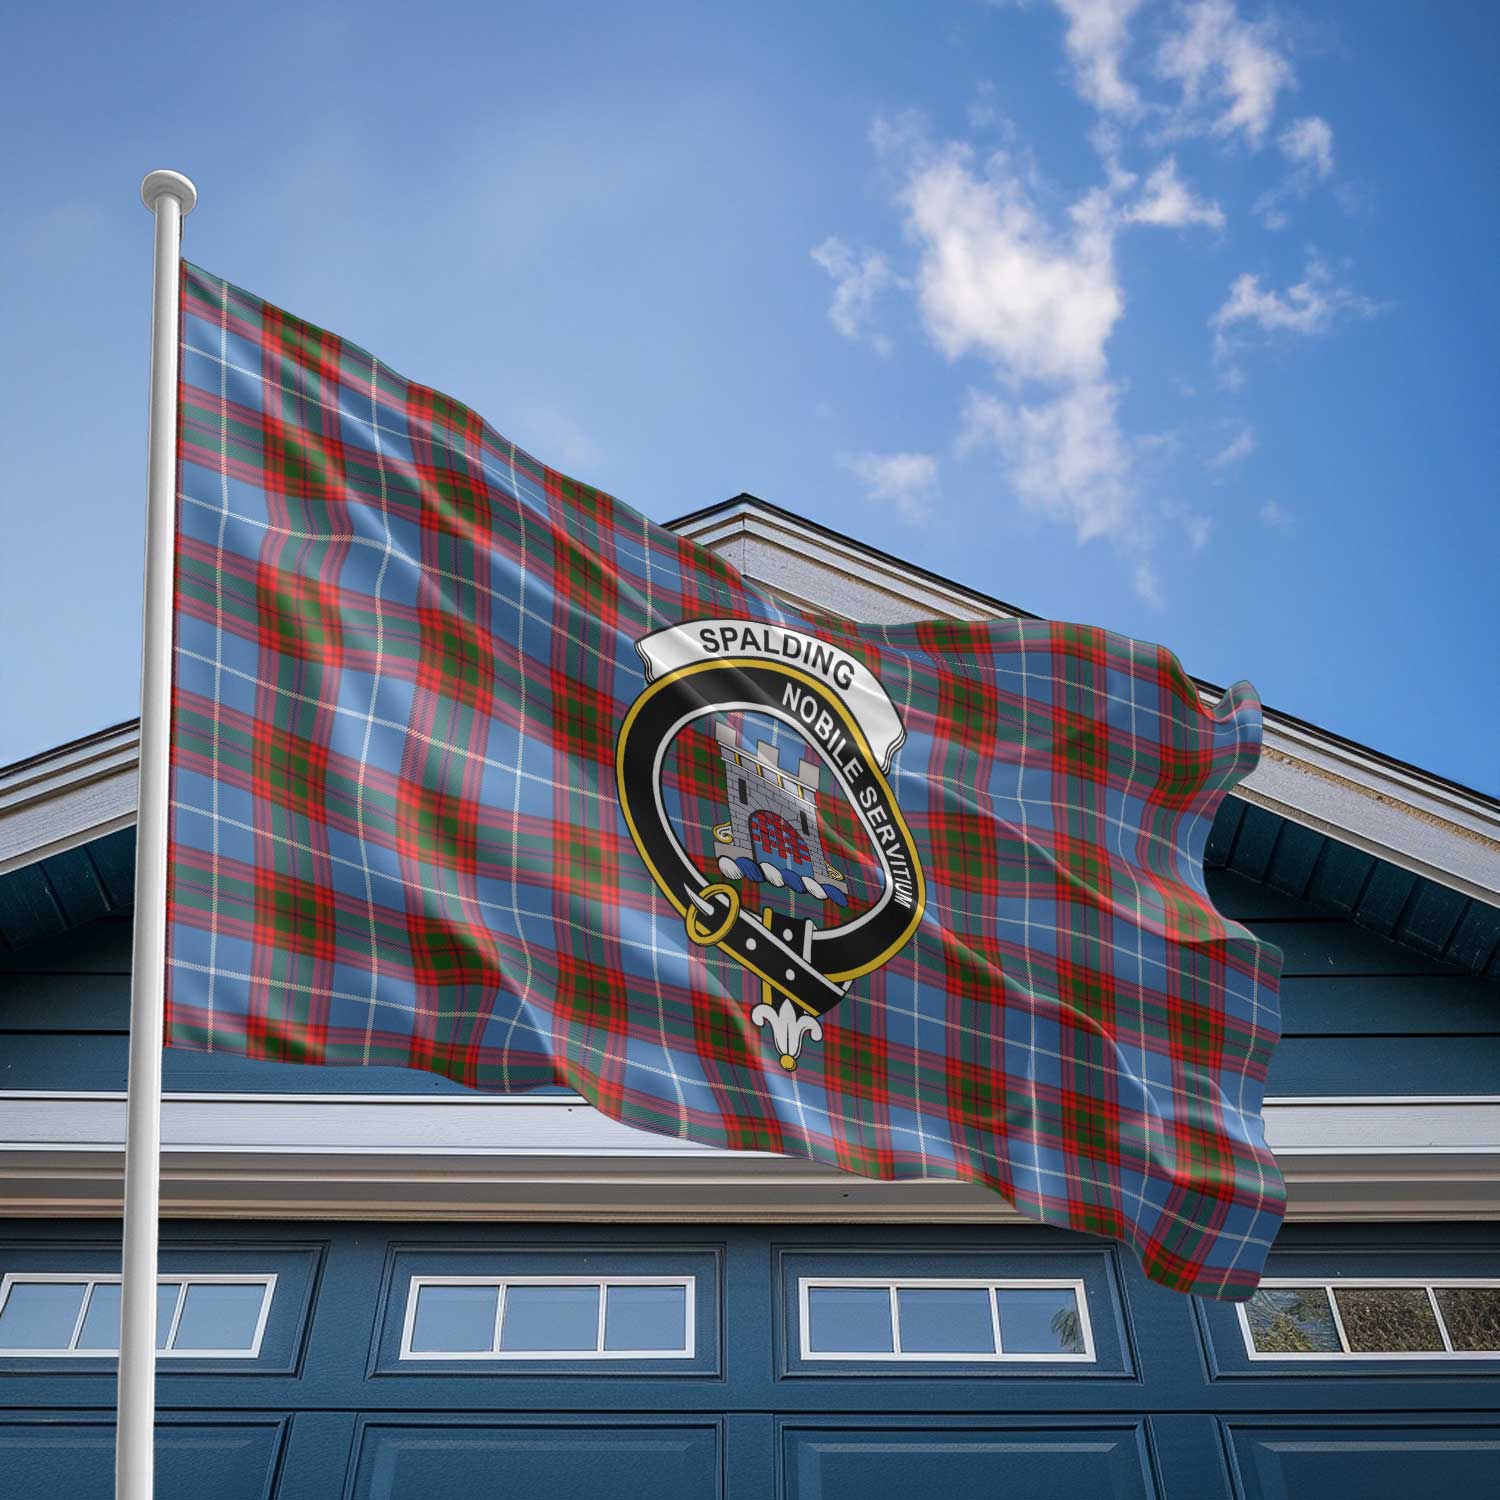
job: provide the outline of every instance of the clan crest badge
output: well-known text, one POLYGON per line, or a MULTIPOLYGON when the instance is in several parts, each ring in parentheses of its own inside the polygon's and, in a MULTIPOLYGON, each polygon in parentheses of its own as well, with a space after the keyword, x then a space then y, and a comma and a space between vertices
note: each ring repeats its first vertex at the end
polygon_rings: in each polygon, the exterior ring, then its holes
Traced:
POLYGON ((843 649, 797 630, 766 623, 709 618, 673 626, 637 641, 648 682, 625 716, 617 741, 616 768, 620 802, 632 838, 655 884, 683 918, 688 938, 699 947, 716 947, 760 982, 750 1020, 771 1031, 782 1068, 794 1072, 805 1044, 822 1040, 824 1019, 859 978, 881 967, 906 946, 923 917, 925 877, 913 841, 887 778, 906 732, 887 693, 867 667, 843 649), (663 775, 672 743, 688 727, 706 729, 709 720, 723 775, 723 804, 711 829, 712 855, 694 855, 669 810, 663 775), (847 804, 869 844, 877 887, 868 902, 857 901, 847 874, 830 862, 822 833, 832 798, 847 804), (739 725, 775 721, 774 738, 746 733, 739 725), (824 919, 831 904, 838 920, 830 926, 805 913, 810 902, 824 919))

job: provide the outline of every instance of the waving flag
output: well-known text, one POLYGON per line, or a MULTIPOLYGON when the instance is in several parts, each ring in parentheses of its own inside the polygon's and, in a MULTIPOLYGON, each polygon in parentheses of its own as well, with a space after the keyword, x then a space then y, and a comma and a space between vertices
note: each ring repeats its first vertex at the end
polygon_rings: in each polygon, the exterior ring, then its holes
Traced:
POLYGON ((754 589, 720 558, 530 458, 458 402, 399 376, 360 349, 191 266, 183 269, 168 939, 170 1044, 291 1062, 407 1065, 498 1092, 565 1083, 616 1120, 715 1146, 783 1152, 873 1177, 972 1179, 1045 1223, 1127 1239, 1156 1281, 1216 1297, 1248 1296, 1278 1226, 1284 1193, 1258 1113, 1277 1022, 1278 952, 1218 915, 1205 893, 1200 856, 1216 806, 1259 756, 1260 706, 1243 684, 1208 712, 1172 654, 1099 629, 1029 620, 870 626, 787 608, 754 589))

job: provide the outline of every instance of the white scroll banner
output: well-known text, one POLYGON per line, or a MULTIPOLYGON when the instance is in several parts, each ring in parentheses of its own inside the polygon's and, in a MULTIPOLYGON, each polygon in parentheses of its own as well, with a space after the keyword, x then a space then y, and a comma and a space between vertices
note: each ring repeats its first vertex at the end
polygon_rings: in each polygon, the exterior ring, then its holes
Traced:
POLYGON ((894 754, 905 738, 905 730, 891 700, 869 669, 840 647, 780 624, 727 619, 702 619, 682 623, 651 634, 635 643, 645 664, 647 680, 653 683, 667 674, 701 662, 748 659, 796 669, 822 683, 842 700, 858 723, 882 772, 889 772, 894 754))

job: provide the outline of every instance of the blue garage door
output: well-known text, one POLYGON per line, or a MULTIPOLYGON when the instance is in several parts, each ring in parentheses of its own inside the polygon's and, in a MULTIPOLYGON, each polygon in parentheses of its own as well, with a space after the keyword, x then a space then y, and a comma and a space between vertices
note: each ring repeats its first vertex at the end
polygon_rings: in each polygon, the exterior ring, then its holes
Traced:
MULTIPOLYGON (((160 1493, 167 1500, 499 1500, 765 1500, 910 1500, 917 1495, 1075 1500, 1411 1500, 1415 1495, 1494 1495, 1500 1455, 1500 1262, 1495 1231, 1482 1226, 1288 1229, 1261 1294, 1245 1308, 1195 1302, 1150 1286, 1114 1245, 1041 1230, 351 1225, 168 1224, 158 1305, 160 1493)), ((0 1237, 0 1495, 111 1494, 113 1358, 118 1316, 118 1254, 107 1225, 13 1224, 0 1237)))

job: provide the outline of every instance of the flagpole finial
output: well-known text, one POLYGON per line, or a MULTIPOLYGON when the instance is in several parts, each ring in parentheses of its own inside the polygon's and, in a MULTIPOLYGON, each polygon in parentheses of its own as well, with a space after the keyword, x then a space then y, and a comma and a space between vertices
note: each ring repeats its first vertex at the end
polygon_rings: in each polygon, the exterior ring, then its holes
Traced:
POLYGON ((164 196, 174 197, 180 205, 180 213, 184 216, 193 211, 197 198, 197 189, 191 180, 184 175, 171 170, 159 169, 148 173, 141 183, 141 198, 146 207, 154 213, 160 198, 164 196))

